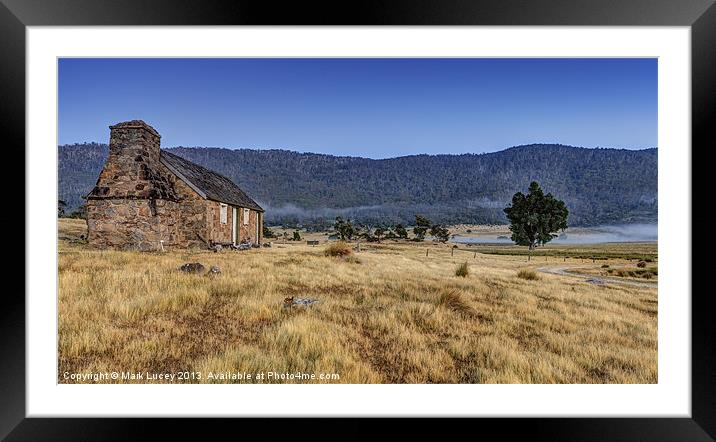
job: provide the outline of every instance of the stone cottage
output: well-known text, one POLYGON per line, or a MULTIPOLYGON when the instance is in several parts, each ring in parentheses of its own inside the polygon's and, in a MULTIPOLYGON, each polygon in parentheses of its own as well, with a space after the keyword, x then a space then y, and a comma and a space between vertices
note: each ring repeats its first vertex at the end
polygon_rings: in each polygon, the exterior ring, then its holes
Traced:
POLYGON ((158 250, 174 248, 205 247, 219 244, 227 246, 242 243, 261 244, 264 210, 232 181, 224 176, 160 149, 160 136, 154 128, 139 119, 110 126, 109 156, 93 189, 87 196, 88 242, 95 247, 128 250, 158 250))

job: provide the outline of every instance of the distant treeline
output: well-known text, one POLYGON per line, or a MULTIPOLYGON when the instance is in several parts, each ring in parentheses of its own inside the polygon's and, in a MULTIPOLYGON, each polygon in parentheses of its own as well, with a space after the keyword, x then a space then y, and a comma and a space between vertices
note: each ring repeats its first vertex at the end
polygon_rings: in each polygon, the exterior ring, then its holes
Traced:
MULTIPOLYGON (((277 150, 263 150, 184 147, 170 148, 171 152, 229 177, 266 209, 266 222, 270 224, 324 230, 332 227, 337 215, 367 224, 411 224, 417 212, 441 224, 468 223, 503 224, 507 221, 502 210, 516 191, 525 191, 530 181, 537 180, 545 190, 565 201, 570 210, 569 226, 657 221, 657 150, 590 149, 560 145, 535 144, 510 148, 496 153, 452 155, 418 155, 379 160, 277 150)), ((108 154, 108 147, 104 144, 88 143, 59 146, 59 198, 67 202, 67 212, 76 211, 83 201, 81 197, 91 190, 108 154)))

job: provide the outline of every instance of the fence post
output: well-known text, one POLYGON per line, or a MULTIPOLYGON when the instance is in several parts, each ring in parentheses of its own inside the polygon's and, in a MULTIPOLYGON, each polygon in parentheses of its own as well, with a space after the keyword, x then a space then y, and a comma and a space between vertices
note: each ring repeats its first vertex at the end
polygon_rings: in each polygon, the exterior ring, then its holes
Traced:
POLYGON ((426 247, 426 257, 428 257, 429 248, 428 250, 426 247))

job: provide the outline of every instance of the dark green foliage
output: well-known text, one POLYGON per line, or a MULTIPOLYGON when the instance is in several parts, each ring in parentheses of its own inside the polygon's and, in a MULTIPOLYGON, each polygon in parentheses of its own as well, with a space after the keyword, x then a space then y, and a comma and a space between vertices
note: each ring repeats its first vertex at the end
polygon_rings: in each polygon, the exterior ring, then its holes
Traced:
MULTIPOLYGON (((266 209, 266 221, 278 225, 302 224, 304 228, 326 229, 338 214, 365 223, 412 223, 414 214, 419 212, 437 223, 450 225, 456 223, 497 224, 507 223, 502 208, 525 183, 535 180, 565 201, 570 210, 570 226, 657 221, 657 150, 587 149, 561 145, 527 145, 487 154, 441 155, 419 155, 377 160, 275 150, 200 148, 169 148, 170 152, 226 175, 266 209)), ((67 213, 77 209, 94 185, 108 154, 108 145, 91 143, 59 146, 59 198, 68 202, 67 213)))
POLYGON ((263 228, 263 237, 266 238, 274 238, 276 237, 275 232, 268 227, 269 226, 264 225, 263 228))
POLYGON ((641 261, 637 263, 637 267, 640 268, 644 268, 646 267, 646 263, 645 261, 641 261))
POLYGON ((441 242, 445 242, 448 241, 450 234, 449 230, 446 227, 439 224, 434 224, 436 225, 431 226, 429 233, 436 239, 441 242))
POLYGON ((426 217, 422 215, 416 213, 415 218, 415 225, 419 227, 423 227, 428 228, 432 225, 432 222, 426 217))
POLYGON ((415 226, 413 229, 413 233, 415 237, 415 240, 420 241, 424 239, 425 235, 430 227, 431 227, 432 223, 429 219, 422 215, 416 214, 415 217, 415 226))
POLYGON ((356 230, 352 224, 350 219, 344 220, 341 216, 337 216, 335 220, 334 228, 336 231, 340 239, 344 241, 346 240, 350 240, 356 235, 356 230))
POLYGON ((364 239, 369 242, 377 242, 378 240, 375 235, 372 227, 368 225, 359 225, 356 236, 360 238, 364 239))
POLYGON ((69 218, 87 219, 86 207, 85 203, 82 203, 77 210, 73 211, 69 216, 69 218))
POLYGON ((381 242, 379 241, 384 237, 386 233, 386 229, 384 227, 379 225, 380 226, 376 227, 373 233, 375 237, 377 242, 381 242))
POLYGON ((408 237, 408 232, 402 224, 397 224, 394 229, 395 233, 399 239, 407 239, 408 237))
POLYGON ((58 200, 58 217, 63 217, 65 214, 65 210, 67 206, 67 203, 63 200, 58 200))
POLYGON ((294 231, 293 234, 293 241, 301 241, 302 239, 300 235, 299 231, 294 231))
POLYGON ((511 239, 518 245, 528 246, 531 251, 536 247, 547 243, 557 236, 555 232, 566 229, 567 225, 568 210, 564 202, 555 198, 551 193, 545 195, 537 182, 533 181, 530 185, 527 195, 519 191, 513 196, 511 205, 503 209, 510 223, 511 239))

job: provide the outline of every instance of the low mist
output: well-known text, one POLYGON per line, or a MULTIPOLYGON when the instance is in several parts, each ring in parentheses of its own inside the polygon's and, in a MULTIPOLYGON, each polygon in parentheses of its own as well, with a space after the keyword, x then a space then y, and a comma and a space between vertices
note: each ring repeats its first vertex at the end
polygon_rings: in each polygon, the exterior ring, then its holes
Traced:
MULTIPOLYGON (((606 225, 591 227, 579 227, 569 228, 557 238, 553 239, 551 243, 558 244, 590 244, 616 242, 649 242, 658 240, 658 224, 621 224, 619 225, 606 225)), ((470 237, 456 237, 453 241, 465 243, 488 243, 511 244, 510 233, 504 234, 486 234, 470 237)))

